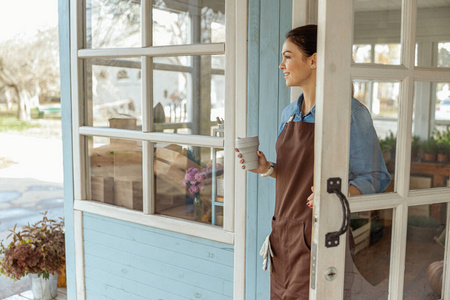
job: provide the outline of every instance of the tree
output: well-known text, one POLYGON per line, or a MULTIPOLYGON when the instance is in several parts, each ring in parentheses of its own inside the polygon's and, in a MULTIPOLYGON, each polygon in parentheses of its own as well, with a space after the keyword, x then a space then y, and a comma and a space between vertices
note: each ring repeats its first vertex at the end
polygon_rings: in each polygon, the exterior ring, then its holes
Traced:
POLYGON ((59 75, 59 56, 57 27, 39 31, 32 37, 20 37, 3 42, 0 46, 0 93, 4 93, 7 103, 18 103, 18 118, 21 120, 29 120, 30 116, 31 108, 36 106, 50 96, 56 96, 60 94, 59 75))

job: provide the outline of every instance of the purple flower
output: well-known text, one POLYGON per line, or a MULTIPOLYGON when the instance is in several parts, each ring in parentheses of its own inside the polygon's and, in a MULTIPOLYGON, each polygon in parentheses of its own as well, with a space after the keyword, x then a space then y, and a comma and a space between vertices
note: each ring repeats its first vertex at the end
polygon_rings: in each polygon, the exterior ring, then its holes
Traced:
POLYGON ((204 177, 204 175, 200 173, 196 173, 198 174, 194 174, 196 175, 194 176, 196 181, 199 182, 203 181, 204 177))
POLYGON ((195 194, 199 192, 199 190, 198 186, 194 185, 189 188, 189 192, 194 195, 195 194))

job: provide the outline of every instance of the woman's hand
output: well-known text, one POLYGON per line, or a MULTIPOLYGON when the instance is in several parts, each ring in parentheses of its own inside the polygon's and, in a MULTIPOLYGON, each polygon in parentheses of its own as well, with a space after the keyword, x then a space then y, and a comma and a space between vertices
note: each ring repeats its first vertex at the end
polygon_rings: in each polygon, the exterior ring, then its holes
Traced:
MULTIPOLYGON (((267 160, 263 152, 259 151, 257 151, 259 167, 257 168, 258 169, 248 170, 254 173, 265 173, 269 170, 270 166, 270 164, 267 160)), ((239 162, 242 166, 240 167, 243 169, 245 169, 245 162, 243 158, 242 160, 242 155, 236 147, 235 150, 238 153, 237 156, 240 159, 239 162)))
POLYGON ((313 207, 314 203, 314 186, 312 186, 311 189, 312 193, 307 199, 307 206, 311 208, 313 207))
MULTIPOLYGON (((350 185, 348 190, 349 196, 351 196, 362 195, 361 191, 355 186, 354 185, 350 185)), ((312 208, 314 204, 314 186, 312 186, 311 189, 312 193, 307 199, 307 206, 311 208, 312 208)))

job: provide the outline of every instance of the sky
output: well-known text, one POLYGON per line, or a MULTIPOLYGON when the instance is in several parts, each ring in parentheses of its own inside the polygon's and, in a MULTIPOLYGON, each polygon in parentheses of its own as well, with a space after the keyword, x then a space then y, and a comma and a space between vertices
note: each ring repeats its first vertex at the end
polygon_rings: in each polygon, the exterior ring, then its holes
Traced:
POLYGON ((40 28, 47 28, 57 26, 58 20, 58 0, 0 0, 0 42, 10 39, 19 34, 25 33, 27 35, 33 34, 37 30, 40 28))

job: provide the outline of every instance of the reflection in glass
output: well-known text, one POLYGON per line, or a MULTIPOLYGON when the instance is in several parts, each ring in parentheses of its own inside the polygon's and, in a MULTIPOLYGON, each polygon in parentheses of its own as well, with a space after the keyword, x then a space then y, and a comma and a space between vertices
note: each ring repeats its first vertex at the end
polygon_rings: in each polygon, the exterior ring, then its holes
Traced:
POLYGON ((88 112, 88 125, 98 127, 109 127, 136 130, 140 129, 142 117, 141 114, 141 64, 139 59, 117 60, 119 59, 87 59, 85 62, 85 75, 86 85, 85 94, 88 112), (113 121, 116 119, 121 119, 124 121, 113 121))
POLYGON ((445 241, 446 213, 447 207, 446 203, 440 203, 438 204, 417 206, 409 207, 408 212, 405 276, 404 287, 404 299, 412 300, 421 299, 441 299, 442 277, 445 241))
POLYGON ((438 43, 438 67, 450 67, 450 42, 446 42, 444 43, 438 43))
POLYGON ((211 148, 179 145, 171 144, 157 144, 155 147, 155 162, 154 166, 156 193, 156 209, 157 213, 179 218, 221 226, 223 221, 224 171, 223 173, 224 154, 223 150, 211 148))
POLYGON ((400 62, 401 48, 400 44, 376 44, 375 47, 375 63, 382 64, 396 65, 400 65, 400 62))
POLYGON ((353 45, 353 62, 356 63, 371 63, 372 61, 372 47, 369 43, 369 45, 353 45))
POLYGON ((153 46, 205 43, 212 43, 225 42, 225 1, 210 1, 205 5, 194 4, 186 0, 162 0, 154 2, 153 11, 153 46))
POLYGON ((141 46, 140 22, 141 22, 140 9, 140 1, 129 1, 87 0, 86 1, 85 48, 112 48, 135 47, 141 46))
POLYGON ((142 170, 142 148, 140 142, 118 139, 113 139, 98 137, 88 137, 88 155, 89 159, 88 170, 88 174, 90 174, 90 190, 88 191, 89 199, 113 205, 127 208, 135 210, 142 211, 143 207, 142 170))
POLYGON ((415 82, 415 97, 414 101, 411 155, 410 189, 413 190, 449 186, 450 166, 449 158, 450 152, 450 130, 448 120, 450 120, 450 114, 449 83, 415 82), (430 111, 429 108, 431 103, 435 103, 435 109, 430 111))
POLYGON ((416 65, 422 67, 450 67, 450 21, 448 17, 450 13, 450 3, 446 1, 441 1, 437 2, 431 1, 418 1, 416 34, 417 52, 417 61, 416 65))
POLYGON ((371 63, 395 65, 399 65, 400 61, 401 11, 402 0, 379 1, 353 0, 354 15, 353 54, 353 59, 355 63, 371 63))
POLYGON ((392 226, 392 208, 385 210, 378 210, 356 213, 352 213, 350 225, 351 228, 353 241, 350 241, 349 247, 352 253, 352 263, 350 263, 348 253, 346 264, 346 286, 348 290, 351 283, 351 299, 388 299, 388 292, 390 261, 391 238, 392 226))
POLYGON ((174 59, 170 58, 164 58, 172 61, 171 65, 161 63, 155 64, 153 89, 154 99, 154 112, 155 118, 154 123, 155 131, 168 133, 191 134, 213 136, 217 136, 216 132, 223 128, 225 100, 225 87, 224 70, 219 68, 212 68, 212 64, 215 60, 216 65, 223 60, 223 56, 215 56, 213 61, 212 56, 205 55, 203 56, 181 57, 174 59), (183 62, 189 62, 192 67, 185 67, 183 62), (178 60, 178 64, 174 63, 178 60))
POLYGON ((391 176, 392 180, 385 192, 390 192, 394 191, 395 166, 396 144, 396 136, 398 124, 398 104, 400 84, 397 82, 387 82, 364 80, 354 80, 352 85, 353 91, 353 97, 363 103, 368 109, 372 117, 373 124, 377 134, 384 161, 391 176))

